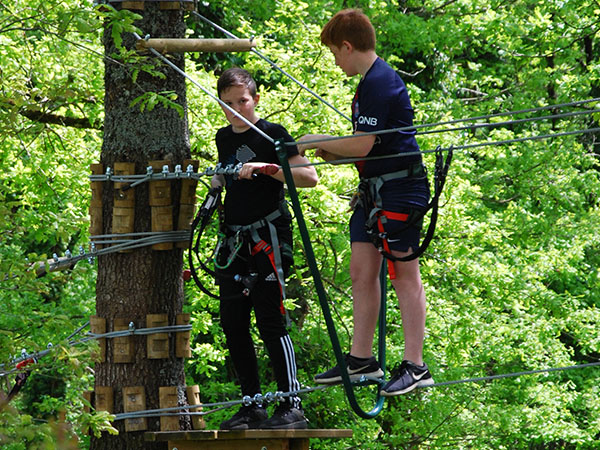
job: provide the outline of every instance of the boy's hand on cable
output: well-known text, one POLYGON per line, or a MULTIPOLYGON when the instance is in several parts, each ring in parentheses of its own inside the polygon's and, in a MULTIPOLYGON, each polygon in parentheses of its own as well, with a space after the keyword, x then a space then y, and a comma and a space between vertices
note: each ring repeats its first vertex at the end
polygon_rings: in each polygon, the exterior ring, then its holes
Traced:
POLYGON ((333 161, 333 160, 337 159, 336 156, 329 152, 321 148, 317 148, 315 155, 316 157, 320 157, 326 161, 333 161))
POLYGON ((302 142, 307 141, 313 141, 318 138, 319 135, 316 135, 308 134, 299 138, 296 142, 299 154, 302 156, 305 156, 305 152, 310 149, 317 148, 316 143, 308 143, 306 144, 302 142))

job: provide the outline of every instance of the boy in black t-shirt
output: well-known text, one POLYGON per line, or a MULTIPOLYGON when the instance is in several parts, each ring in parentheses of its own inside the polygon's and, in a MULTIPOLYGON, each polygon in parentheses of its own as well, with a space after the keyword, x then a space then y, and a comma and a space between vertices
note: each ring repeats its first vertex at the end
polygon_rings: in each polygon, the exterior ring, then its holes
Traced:
MULTIPOLYGON (((296 365, 293 345, 285 326, 283 305, 284 279, 293 261, 291 217, 284 203, 283 171, 279 169, 272 173, 279 161, 273 144, 263 136, 294 142, 283 126, 259 118, 254 110, 259 100, 255 82, 247 71, 235 67, 225 71, 218 80, 217 87, 219 98, 236 113, 221 106, 230 125, 217 131, 216 140, 220 164, 224 165, 244 163, 236 180, 232 176, 215 175, 211 182, 213 188, 222 187, 226 189, 224 204, 224 217, 226 237, 217 257, 217 276, 220 287, 220 317, 228 348, 241 385, 242 395, 253 397, 261 392, 255 349, 249 328, 252 308, 254 311, 258 330, 269 354, 279 391, 286 392, 298 390, 300 386, 296 376, 296 365), (267 176, 265 168, 272 169, 267 176)), ((307 428, 307 422, 302 411, 299 396, 286 396, 269 419, 263 405, 242 406, 232 418, 221 423, 221 429, 276 428, 307 428)), ((314 187, 319 179, 313 166, 291 168, 295 183, 298 187, 314 187)), ((299 155, 296 146, 286 146, 290 165, 308 163, 307 159, 299 155)))

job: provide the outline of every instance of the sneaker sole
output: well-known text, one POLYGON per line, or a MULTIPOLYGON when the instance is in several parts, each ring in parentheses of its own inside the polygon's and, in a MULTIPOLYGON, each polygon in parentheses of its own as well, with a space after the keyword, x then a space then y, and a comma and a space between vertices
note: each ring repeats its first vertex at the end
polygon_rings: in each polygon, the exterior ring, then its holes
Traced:
POLYGON ((223 430, 241 430, 254 429, 258 429, 260 422, 256 422, 258 423, 244 424, 239 426, 227 428, 223 428, 221 427, 218 429, 223 430))
MULTIPOLYGON (((368 377, 372 377, 379 378, 383 377, 384 373, 380 368, 376 371, 367 373, 353 374, 349 374, 350 381, 355 381, 359 380, 362 376, 368 377)), ((342 382, 341 376, 335 376, 337 377, 325 378, 313 378, 314 382, 320 384, 338 384, 342 382)))
POLYGON ((296 422, 279 426, 277 426, 266 428, 258 428, 261 429, 269 430, 286 429, 307 429, 308 425, 306 421, 298 421, 300 422, 296 422))
POLYGON ((433 378, 427 378, 429 379, 419 381, 409 386, 403 390, 391 391, 380 390, 380 395, 384 397, 391 397, 401 395, 408 393, 412 391, 418 387, 423 387, 430 386, 434 384, 433 378))
POLYGON ((240 430, 253 429, 257 429, 261 423, 269 417, 266 416, 265 418, 258 421, 256 421, 248 423, 241 424, 237 426, 228 428, 223 428, 220 426, 219 430, 240 430))

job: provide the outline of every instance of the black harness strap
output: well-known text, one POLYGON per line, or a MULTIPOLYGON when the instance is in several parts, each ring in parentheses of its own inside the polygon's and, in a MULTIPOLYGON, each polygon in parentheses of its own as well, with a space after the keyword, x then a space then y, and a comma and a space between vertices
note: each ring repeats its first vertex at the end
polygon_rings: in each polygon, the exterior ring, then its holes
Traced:
POLYGON ((383 210, 379 190, 385 181, 411 176, 416 172, 413 168, 380 177, 375 177, 375 181, 366 180, 366 187, 364 183, 360 193, 366 198, 360 198, 367 217, 366 223, 367 232, 382 255, 387 259, 390 278, 395 278, 395 271, 392 262, 399 261, 404 262, 414 260, 423 254, 432 240, 437 222, 440 197, 444 186, 453 154, 453 148, 449 149, 445 161, 439 145, 436 150, 436 159, 434 177, 434 193, 429 203, 425 208, 417 210, 403 218, 397 214, 383 210), (400 234, 409 227, 417 224, 421 221, 430 209, 431 215, 427 231, 420 245, 412 254, 402 257, 394 256, 390 251, 388 240, 400 234), (389 234, 383 230, 383 223, 388 217, 392 220, 400 220, 406 222, 404 227, 389 234))
POLYGON ((190 247, 188 253, 188 261, 191 274, 196 284, 201 291, 212 298, 219 299, 219 296, 211 292, 201 281, 198 276, 197 271, 193 259, 193 254, 196 255, 200 265, 203 270, 214 278, 216 277, 216 273, 203 262, 199 255, 199 248, 201 239, 204 231, 210 222, 214 213, 221 204, 221 197, 222 187, 210 189, 199 211, 191 225, 190 238, 190 247), (198 228, 198 236, 194 243, 194 236, 198 228))

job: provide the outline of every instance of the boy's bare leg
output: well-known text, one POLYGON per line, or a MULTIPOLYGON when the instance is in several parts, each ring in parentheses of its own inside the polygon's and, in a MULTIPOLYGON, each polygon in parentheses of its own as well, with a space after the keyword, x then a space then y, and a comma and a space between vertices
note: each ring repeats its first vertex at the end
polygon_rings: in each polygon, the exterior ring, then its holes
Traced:
MULTIPOLYGON (((395 290, 400 308, 405 342, 404 359, 411 361, 418 365, 423 365, 423 348, 426 313, 426 298, 420 275, 420 271, 418 259, 406 262, 395 261, 396 279, 391 281, 395 290)), ((404 256, 410 253, 396 252, 392 252, 396 256, 404 256)))
POLYGON ((374 335, 379 315, 380 301, 380 283, 379 278, 382 256, 372 243, 362 242, 353 242, 352 247, 352 253, 350 267, 350 273, 352 281, 354 331, 350 355, 360 358, 367 358, 372 356, 372 350, 374 335))

